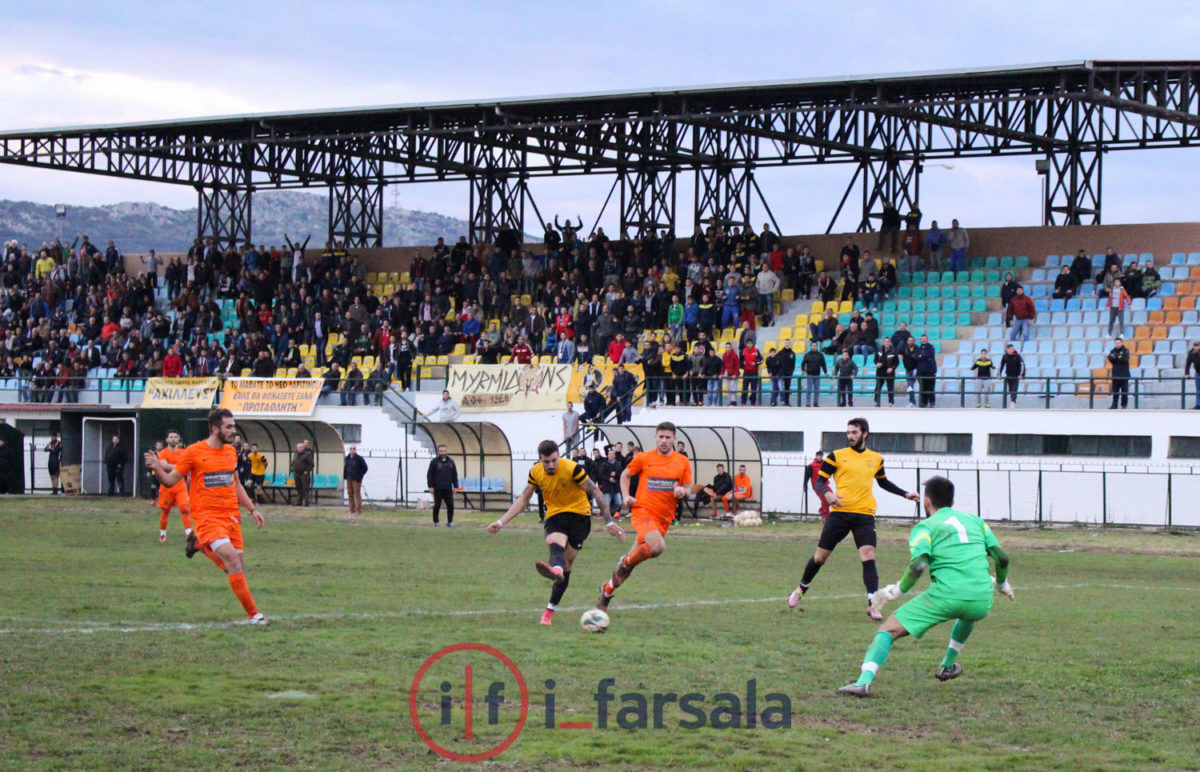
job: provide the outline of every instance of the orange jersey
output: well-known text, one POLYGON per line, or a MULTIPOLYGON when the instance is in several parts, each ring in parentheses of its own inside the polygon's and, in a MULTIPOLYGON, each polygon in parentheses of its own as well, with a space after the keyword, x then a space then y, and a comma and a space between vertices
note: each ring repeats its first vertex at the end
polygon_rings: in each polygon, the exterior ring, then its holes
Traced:
MULTIPOLYGON (((174 448, 166 447, 157 454, 159 459, 173 466, 177 464, 179 459, 184 452, 185 448, 174 448)), ((187 482, 185 478, 169 489, 174 494, 182 493, 187 493, 187 482)))
POLYGON ((734 490, 736 498, 752 498, 753 494, 753 488, 751 480, 749 476, 739 474, 734 477, 734 490))
POLYGON ((218 518, 240 517, 240 509, 236 492, 236 478, 237 455, 233 445, 226 445, 219 449, 212 448, 207 441, 200 441, 189 446, 183 451, 175 465, 176 472, 191 475, 190 491, 191 513, 196 521, 218 518))
POLYGON ((674 494, 674 487, 692 484, 691 464, 687 457, 675 451, 664 457, 655 450, 636 454, 627 468, 631 475, 639 475, 639 482, 631 515, 645 514, 669 520, 674 518, 677 501, 674 494))

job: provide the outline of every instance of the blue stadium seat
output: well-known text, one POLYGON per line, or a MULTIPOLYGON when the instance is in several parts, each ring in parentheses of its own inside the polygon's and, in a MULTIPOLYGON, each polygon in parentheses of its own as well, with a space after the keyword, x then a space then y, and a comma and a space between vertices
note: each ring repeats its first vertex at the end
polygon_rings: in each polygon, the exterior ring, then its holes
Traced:
POLYGON ((479 488, 479 480, 474 477, 465 477, 461 479, 461 485, 464 491, 471 492, 477 491, 479 488))
POLYGON ((985 268, 992 269, 998 268, 1000 261, 998 257, 994 256, 989 256, 985 258, 985 268))
POLYGON ((1171 260, 1170 265, 1188 265, 1187 259, 1183 253, 1173 253, 1171 260))
POLYGON ((1047 255, 1045 263, 1045 267, 1048 269, 1052 269, 1059 268, 1063 263, 1061 257, 1058 255, 1047 255))
POLYGON ((1081 325, 1085 324, 1084 316, 1083 312, 1066 312, 1066 324, 1071 325, 1081 325))
POLYGON ((1130 312, 1128 319, 1128 325, 1135 326, 1147 325, 1149 322, 1148 313, 1150 312, 1143 310, 1139 310, 1130 312))
POLYGON ((1200 252, 1192 252, 1188 253, 1186 263, 1189 266, 1195 266, 1200 265, 1200 252))
POLYGON ((1155 297, 1147 300, 1146 309, 1150 311, 1162 310, 1163 306, 1163 302, 1161 298, 1155 297))
POLYGON ((1036 298, 1043 298, 1048 297, 1047 285, 1043 284, 1037 284, 1032 287, 1031 297, 1036 298))
POLYGON ((1032 271, 1030 282, 1043 282, 1047 280, 1047 272, 1043 269, 1039 268, 1032 271))
POLYGON ((1181 312, 1181 323, 1184 325, 1195 325, 1200 324, 1200 312, 1192 310, 1181 312))
POLYGON ((999 312, 991 312, 988 317, 987 325, 992 326, 999 326, 1003 325, 1003 315, 999 312))
POLYGON ((1085 311, 1095 311, 1099 309, 1099 300, 1094 297, 1083 297, 1081 300, 1082 309, 1085 311))
POLYGON ((1130 304, 1130 309, 1134 311, 1146 310, 1146 298, 1133 298, 1130 304))
POLYGON ((1049 311, 1049 300, 1043 297, 1041 298, 1036 298, 1034 301, 1035 305, 1035 309, 1040 313, 1041 312, 1049 311))
POLYGON ((922 286, 914 286, 912 289, 912 299, 919 299, 923 300, 926 296, 926 287, 922 286))
POLYGON ((1049 302, 1049 311, 1064 311, 1066 308, 1066 301, 1060 298, 1051 298, 1049 302))
POLYGON ((1160 287, 1158 295, 1161 297, 1169 297, 1174 295, 1176 290, 1175 284, 1170 282, 1164 282, 1160 287))
POLYGON ((1077 297, 1066 300, 1065 307, 1067 311, 1076 311, 1081 310, 1081 300, 1077 297))
POLYGON ((926 309, 926 301, 922 299, 914 299, 912 302, 912 310, 915 312, 924 312, 926 309))

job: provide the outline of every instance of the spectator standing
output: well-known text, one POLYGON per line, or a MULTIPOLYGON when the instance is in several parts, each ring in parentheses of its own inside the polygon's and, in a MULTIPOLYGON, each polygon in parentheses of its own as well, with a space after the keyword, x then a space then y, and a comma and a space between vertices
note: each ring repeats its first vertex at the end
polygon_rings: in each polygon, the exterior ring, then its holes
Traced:
POLYGON ((129 455, 125 447, 121 444, 119 436, 113 434, 110 445, 106 450, 103 458, 106 467, 108 482, 108 496, 125 496, 124 469, 129 460, 129 455))
POLYGON ((573 402, 568 401, 566 410, 562 415, 563 431, 564 439, 567 443, 568 449, 579 446, 579 442, 576 437, 580 424, 580 414, 574 411, 573 402))
POLYGON ((947 240, 951 251, 950 270, 956 274, 966 270, 967 261, 966 254, 970 244, 969 234, 967 230, 961 227, 957 219, 953 219, 951 228, 947 235, 947 240))
POLYGON ((368 465, 364 458, 357 454, 357 449, 355 445, 350 445, 344 463, 343 473, 350 514, 362 515, 362 482, 368 470, 368 465))
POLYGON ((1109 311, 1109 320, 1107 332, 1107 337, 1113 337, 1115 325, 1119 341, 1119 336, 1124 334, 1124 313, 1130 302, 1130 298, 1123 286, 1121 278, 1115 278, 1107 299, 1107 304, 1109 311))
POLYGON ((999 369, 1004 379, 1006 400, 1011 407, 1016 407, 1017 397, 1020 382, 1026 375, 1025 362, 1015 347, 1011 343, 1008 344, 999 364, 999 369))
POLYGON ((761 355, 755 344, 755 340, 751 337, 747 345, 742 351, 742 367, 743 371, 742 400, 743 406, 749 404, 757 406, 761 398, 761 382, 760 377, 761 355))
POLYGON ((882 251, 887 242, 890 254, 896 254, 902 220, 902 216, 893 202, 886 200, 883 204, 877 250, 882 251))
POLYGON ((736 405, 738 379, 741 373, 741 362, 740 358, 733 348, 732 342, 726 341, 722 360, 722 367, 721 376, 724 381, 724 394, 722 398, 722 404, 728 397, 730 405, 736 405))
POLYGON ((1118 398, 1120 398, 1120 407, 1125 410, 1128 406, 1128 399, 1130 372, 1130 354, 1121 337, 1117 337, 1114 342, 1114 346, 1107 356, 1111 366, 1111 382, 1112 402, 1109 409, 1118 409, 1118 398))
POLYGON ((619 407, 617 417, 617 423, 626 423, 630 421, 632 416, 632 403, 637 384, 637 380, 633 373, 626 370, 624 364, 618 364, 616 372, 613 377, 611 387, 612 396, 616 400, 619 407))
POLYGON ((447 527, 453 527, 454 506, 453 497, 454 492, 459 486, 459 479, 456 465, 453 459, 449 457, 446 445, 438 445, 437 454, 431 461, 427 473, 427 488, 433 496, 432 515, 434 527, 440 526, 439 516, 441 507, 445 503, 447 518, 447 527))
MULTIPOLYGON (((936 220, 932 220, 926 236, 926 245, 929 255, 929 270, 940 272, 942 251, 946 243, 946 234, 940 229, 936 220)), ((912 273, 911 267, 906 272, 912 273)))
POLYGON ((817 498, 820 503, 819 513, 823 520, 827 520, 830 513, 830 505, 824 496, 821 495, 816 485, 820 470, 824 462, 824 455, 823 451, 817 451, 812 462, 809 465, 808 481, 813 490, 816 494, 817 498))
POLYGON ((882 349, 876 352, 874 358, 876 370, 876 380, 874 396, 875 407, 881 407, 882 390, 886 387, 889 406, 894 406, 895 382, 896 373, 900 362, 899 355, 893 346, 890 338, 883 338, 882 349))
POLYGON ((976 408, 990 408, 990 395, 992 384, 994 365, 986 349, 981 349, 971 368, 975 375, 976 408))
MULTIPOLYGON (((780 389, 779 394, 783 406, 790 406, 790 397, 792 380, 795 372, 796 358, 791 339, 785 339, 783 345, 783 349, 778 352, 778 377, 780 389)), ((772 404, 775 405, 775 393, 773 385, 772 404)))
POLYGON ((1196 390, 1195 403, 1193 409, 1200 410, 1200 341, 1194 341, 1191 349, 1188 353, 1185 362, 1185 378, 1190 376, 1194 378, 1194 385, 1196 390))
POLYGON ((291 470, 297 494, 299 506, 305 507, 310 505, 312 474, 315 467, 315 459, 313 450, 307 441, 303 441, 296 446, 296 453, 291 463, 291 470))
POLYGON ((459 405, 451 396, 448 390, 442 391, 442 398, 433 411, 429 415, 430 422, 443 422, 447 423, 456 421, 461 415, 461 409, 459 405))
POLYGON ((57 433, 52 433, 45 450, 49 454, 48 459, 47 467, 51 482, 51 491, 52 495, 57 495, 62 491, 60 479, 61 469, 62 443, 57 433))
POLYGON ((1025 295, 1023 287, 1018 287, 1016 293, 1009 304, 1006 316, 1012 323, 1009 337, 1010 341, 1016 340, 1020 335, 1023 343, 1027 343, 1031 335, 1033 325, 1037 317, 1037 310, 1033 299, 1025 295))
POLYGON ((935 408, 935 385, 937 369, 936 354, 935 348, 929 343, 927 335, 922 335, 920 345, 917 351, 917 373, 920 384, 920 407, 935 408))
POLYGON ((798 403, 803 395, 806 407, 819 407, 820 383, 820 377, 827 372, 826 360, 820 350, 817 342, 813 341, 809 345, 809 349, 801 360, 801 368, 805 378, 805 384, 798 394, 798 403))
POLYGON ((853 395, 854 379, 859 369, 850 354, 849 349, 843 349, 840 358, 835 361, 833 372, 837 380, 837 403, 839 407, 853 407, 853 395))

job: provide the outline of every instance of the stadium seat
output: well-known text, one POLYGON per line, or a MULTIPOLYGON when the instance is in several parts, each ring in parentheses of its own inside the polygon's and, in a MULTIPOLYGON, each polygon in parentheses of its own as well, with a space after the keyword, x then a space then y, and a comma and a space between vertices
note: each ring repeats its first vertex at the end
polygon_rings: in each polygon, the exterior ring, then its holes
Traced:
POLYGON ((1059 268, 1063 264, 1060 255, 1047 255, 1045 262, 1046 270, 1059 268))
POLYGON ((1188 265, 1187 259, 1183 253, 1173 253, 1170 264, 1174 266, 1177 265, 1188 265))

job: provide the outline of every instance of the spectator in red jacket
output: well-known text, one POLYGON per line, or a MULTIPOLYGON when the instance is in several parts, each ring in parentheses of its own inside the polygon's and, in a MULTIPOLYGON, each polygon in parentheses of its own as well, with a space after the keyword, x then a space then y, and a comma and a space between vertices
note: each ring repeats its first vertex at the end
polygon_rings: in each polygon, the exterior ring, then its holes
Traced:
POLYGON ((178 377, 182 375, 184 365, 183 360, 179 355, 176 347, 172 347, 163 361, 163 376, 170 378, 178 377))
POLYGON ((1007 317, 1011 324, 1010 341, 1014 340, 1021 334, 1023 342, 1028 342, 1032 331, 1032 327, 1037 317, 1037 311, 1033 299, 1025 295, 1023 287, 1017 287, 1016 292, 1008 306, 1007 317))
POLYGON ((621 362, 621 357, 628 344, 622 332, 617 334, 613 341, 609 344, 608 351, 608 357, 613 364, 617 364, 621 362))
POLYGON ((730 397, 730 404, 736 404, 735 398, 737 393, 738 378, 741 373, 741 360, 734 348, 732 342, 726 341, 722 360, 722 367, 721 376, 724 380, 724 394, 730 397))
POLYGON ((761 393, 761 382, 759 376, 759 371, 761 363, 761 355, 752 337, 742 352, 743 377, 742 394, 742 405, 759 405, 761 393))
POLYGON ((816 485, 816 481, 824 460, 824 456, 823 451, 818 451, 809 466, 809 483, 813 489, 821 506, 819 512, 823 519, 828 519, 830 512, 830 505, 826 499, 817 490, 816 485))
POLYGON ((526 336, 522 334, 519 338, 517 344, 513 345, 512 352, 513 362, 524 365, 531 363, 533 356, 533 350, 529 345, 526 336))

